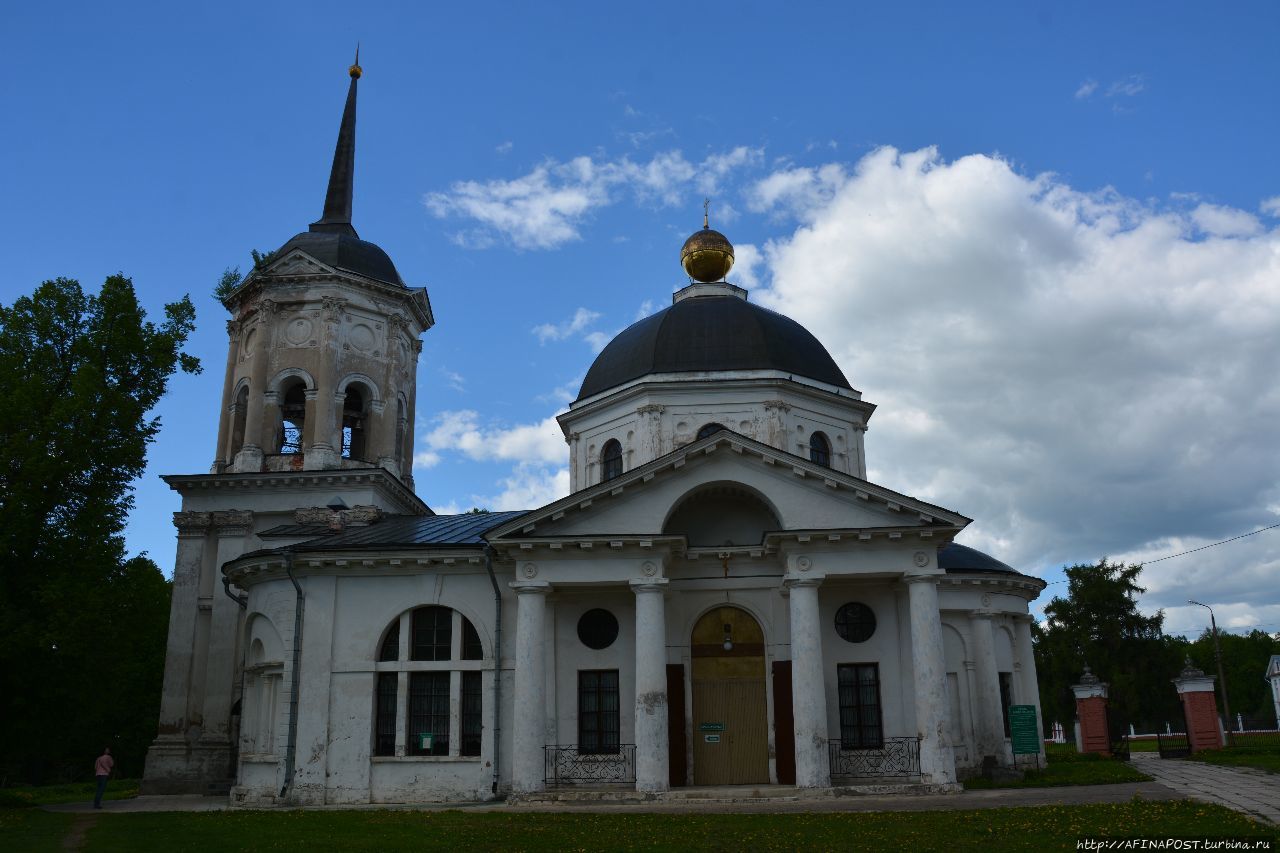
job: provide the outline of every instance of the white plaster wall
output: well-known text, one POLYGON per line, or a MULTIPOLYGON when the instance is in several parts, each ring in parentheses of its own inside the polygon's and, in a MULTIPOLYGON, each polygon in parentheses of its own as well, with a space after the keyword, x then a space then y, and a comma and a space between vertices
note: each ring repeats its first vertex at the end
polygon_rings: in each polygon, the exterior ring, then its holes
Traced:
POLYGON ((639 466, 696 440, 700 427, 715 422, 749 437, 807 459, 811 432, 823 430, 832 445, 831 468, 865 478, 866 469, 863 438, 870 407, 862 403, 857 392, 801 384, 767 370, 684 375, 675 382, 659 382, 622 392, 571 411, 559 417, 570 443, 571 489, 576 491, 601 481, 600 454, 609 439, 618 439, 623 449, 624 471, 639 466))
POLYGON ((819 604, 827 704, 828 738, 840 738, 840 715, 837 666, 841 664, 875 663, 879 665, 881 711, 884 737, 905 737, 915 733, 914 705, 903 688, 904 682, 910 684, 910 647, 903 647, 904 626, 897 588, 900 584, 868 582, 841 582, 829 580, 819 588, 819 604), (867 641, 852 643, 840 637, 834 628, 837 609, 848 602, 861 602, 871 608, 876 618, 876 631, 867 641))

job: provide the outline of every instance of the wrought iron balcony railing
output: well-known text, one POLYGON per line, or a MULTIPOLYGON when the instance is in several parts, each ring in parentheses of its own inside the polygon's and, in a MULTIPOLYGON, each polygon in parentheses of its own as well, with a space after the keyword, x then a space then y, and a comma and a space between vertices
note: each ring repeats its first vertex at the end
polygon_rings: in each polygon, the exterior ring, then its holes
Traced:
POLYGON ((596 750, 587 750, 577 745, 548 745, 544 747, 544 778, 547 785, 552 786, 584 784, 634 783, 636 779, 635 762, 636 746, 632 744, 620 744, 614 752, 603 752, 596 750))
POLYGON ((915 737, 883 738, 879 747, 846 746, 839 740, 828 740, 831 777, 836 778, 891 778, 920 776, 919 739, 915 737))

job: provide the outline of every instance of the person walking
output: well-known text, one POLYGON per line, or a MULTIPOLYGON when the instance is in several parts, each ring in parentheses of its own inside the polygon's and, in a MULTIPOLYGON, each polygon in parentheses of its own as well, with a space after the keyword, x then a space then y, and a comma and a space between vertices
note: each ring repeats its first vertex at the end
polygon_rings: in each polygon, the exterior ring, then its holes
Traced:
POLYGON ((108 780, 113 770, 114 764, 110 749, 108 746, 96 760, 94 770, 97 784, 94 805, 94 809, 102 809, 101 802, 106 789, 108 780))

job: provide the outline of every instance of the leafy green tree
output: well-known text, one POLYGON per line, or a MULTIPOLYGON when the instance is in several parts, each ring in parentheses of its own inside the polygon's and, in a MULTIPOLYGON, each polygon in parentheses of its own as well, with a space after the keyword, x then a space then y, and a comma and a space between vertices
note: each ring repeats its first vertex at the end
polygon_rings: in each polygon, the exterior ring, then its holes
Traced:
POLYGON ((1110 686, 1108 703, 1114 717, 1141 730, 1163 730, 1164 722, 1177 720, 1180 713, 1176 692, 1170 681, 1181 669, 1187 645, 1184 640, 1162 635, 1163 612, 1147 617, 1138 611, 1135 597, 1146 590, 1136 583, 1142 566, 1110 563, 1104 557, 1097 565, 1077 565, 1064 569, 1068 582, 1067 597, 1056 597, 1045 607, 1046 623, 1032 630, 1043 712, 1047 722, 1059 721, 1067 725, 1075 718, 1075 701, 1070 685, 1078 683, 1085 665, 1110 686))
POLYGON ((53 776, 87 774, 90 758, 110 742, 117 744, 121 772, 137 773, 158 705, 168 607, 168 583, 146 555, 127 560, 122 533, 132 502, 132 482, 144 471, 146 447, 161 427, 158 418, 149 416, 175 371, 199 372, 199 361, 181 350, 194 327, 195 313, 188 297, 165 306, 162 323, 148 322, 129 279, 119 275, 108 278, 98 294, 86 294, 76 280, 45 281, 34 293, 0 309, 0 389, 7 404, 0 409, 0 689, 0 718, 5 721, 4 777, 36 781, 53 776))
MULTIPOLYGON (((1238 714, 1250 720, 1274 724, 1275 712, 1269 685, 1263 678, 1271 656, 1280 653, 1280 638, 1256 629, 1244 634, 1230 634, 1220 630, 1219 634, 1230 705, 1233 715, 1238 714)), ((1218 672, 1211 631, 1207 629, 1190 645, 1189 652, 1192 662, 1206 673, 1216 677, 1218 672)))

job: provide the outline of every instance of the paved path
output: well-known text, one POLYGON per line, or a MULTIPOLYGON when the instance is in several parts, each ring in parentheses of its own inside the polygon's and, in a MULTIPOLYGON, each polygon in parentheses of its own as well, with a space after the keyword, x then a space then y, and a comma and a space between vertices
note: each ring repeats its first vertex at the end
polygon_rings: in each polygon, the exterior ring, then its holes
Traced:
MULTIPOLYGON (((1181 800, 1184 795, 1155 781, 1106 785, 978 790, 936 795, 878 795, 827 797, 819 799, 787 798, 734 802, 701 802, 695 799, 678 802, 627 804, 608 803, 590 804, 530 804, 511 806, 505 803, 389 804, 310 807, 306 810, 415 810, 426 811, 452 809, 489 812, 668 813, 749 813, 927 811, 1129 802, 1136 796, 1145 800, 1181 800)), ((176 796, 146 796, 125 800, 104 801, 100 814, 169 811, 210 811, 226 809, 228 804, 226 797, 176 796)), ((91 803, 68 803, 43 807, 50 811, 78 813, 93 811, 91 803)))
POLYGON ((1134 767, 1164 785, 1194 799, 1223 805, 1251 816, 1275 824, 1280 824, 1280 776, 1252 768, 1230 767, 1183 759, 1162 760, 1154 753, 1133 752, 1131 762, 1134 767))

